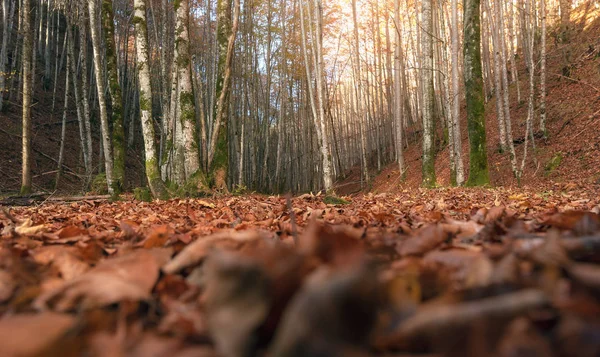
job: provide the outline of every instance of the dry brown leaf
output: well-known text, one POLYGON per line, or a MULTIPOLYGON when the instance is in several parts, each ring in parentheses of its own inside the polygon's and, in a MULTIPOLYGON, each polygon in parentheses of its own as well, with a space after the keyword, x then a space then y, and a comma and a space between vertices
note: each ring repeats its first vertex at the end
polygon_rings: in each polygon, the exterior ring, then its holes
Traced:
POLYGON ((202 261, 214 247, 222 247, 229 246, 230 249, 236 249, 245 243, 255 241, 262 238, 262 234, 257 231, 224 231, 208 236, 199 238, 194 242, 188 246, 162 267, 163 271, 168 274, 174 274, 188 267, 196 265, 202 261))
POLYGON ((10 316, 6 316, 0 319, 0 334, 2 342, 0 345, 0 356, 11 357, 44 356, 48 348, 59 341, 74 325, 76 321, 72 316, 50 312, 45 312, 36 314, 21 314, 10 316))
POLYGON ((397 249, 399 254, 404 257, 409 255, 420 256, 435 248, 444 242, 450 237, 442 225, 436 224, 427 226, 421 229, 413 236, 399 243, 399 245, 397 249))
POLYGON ((159 269, 159 264, 153 254, 144 250, 139 250, 127 255, 105 260, 92 269, 75 279, 54 290, 39 296, 33 304, 39 309, 52 309, 58 311, 68 311, 77 308, 89 309, 108 305, 127 300, 137 301, 147 299, 158 277, 159 269))
POLYGON ((16 287, 16 283, 13 278, 11 274, 6 271, 0 269, 0 303, 3 303, 11 298, 13 292, 16 287))

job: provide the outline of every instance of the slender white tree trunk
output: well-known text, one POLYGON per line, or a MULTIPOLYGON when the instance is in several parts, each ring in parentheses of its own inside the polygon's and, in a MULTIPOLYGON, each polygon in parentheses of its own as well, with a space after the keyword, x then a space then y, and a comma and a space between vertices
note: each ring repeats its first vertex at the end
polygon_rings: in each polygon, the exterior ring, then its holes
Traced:
MULTIPOLYGON (((113 171, 113 159, 112 146, 110 140, 110 132, 108 118, 104 81, 104 67, 102 63, 102 52, 100 46, 101 39, 99 33, 100 29, 100 25, 97 8, 98 6, 96 0, 90 0, 88 3, 90 23, 90 28, 93 50, 93 58, 97 91, 98 104, 100 111, 101 130, 104 156, 105 171, 109 194, 114 194, 113 171)), ((84 96, 86 95, 84 91, 84 96)))
POLYGON ((451 42, 451 66, 452 88, 452 129, 454 142, 452 146, 454 149, 456 173, 456 182, 460 187, 464 182, 464 165, 462 155, 462 140, 460 128, 460 106, 459 67, 459 37, 458 14, 458 8, 457 4, 458 0, 451 0, 452 11, 451 42))
POLYGON ((319 113, 319 123, 322 135, 322 142, 320 146, 323 163, 323 174, 325 189, 326 191, 330 191, 333 186, 333 182, 331 168, 331 161, 329 151, 329 141, 326 129, 325 108, 325 100, 326 100, 324 92, 325 79, 324 74, 324 64, 322 46, 323 35, 322 32, 323 23, 322 0, 316 0, 316 5, 314 10, 317 23, 316 30, 316 45, 318 62, 316 70, 318 103, 319 113))
POLYGON ((188 28, 189 14, 189 0, 182 0, 175 3, 176 7, 176 51, 174 63, 177 67, 177 73, 179 77, 178 84, 178 96, 179 114, 177 118, 182 129, 184 150, 184 159, 185 179, 189 179, 192 175, 198 171, 200 167, 198 147, 196 133, 195 114, 193 92, 191 78, 191 60, 189 46, 189 32, 188 28))
POLYGON ((421 37, 422 55, 421 84, 423 103, 422 109, 423 133, 423 157, 422 161, 423 181, 423 185, 430 188, 436 184, 435 171, 434 136, 434 120, 433 116, 434 98, 433 75, 433 33, 432 0, 422 0, 422 24, 421 37))
POLYGON ((23 8, 23 22, 22 26, 23 36, 22 59, 22 90, 23 96, 22 109, 22 178, 21 193, 26 194, 31 192, 32 181, 31 174, 31 114, 32 92, 32 82, 33 78, 32 71, 32 60, 34 48, 30 13, 31 9, 31 5, 30 0, 23 0, 22 4, 23 8))
POLYGON ((149 67, 148 44, 146 14, 146 4, 145 0, 134 0, 134 21, 136 32, 135 41, 136 39, 137 71, 139 86, 139 96, 140 116, 143 135, 144 139, 145 157, 145 166, 146 176, 151 192, 155 198, 166 198, 166 191, 160 175, 155 139, 155 132, 152 117, 152 92, 149 67))
POLYGON ((539 128, 545 137, 546 135, 546 56, 546 21, 547 15, 546 4, 546 0, 540 0, 541 29, 540 58, 540 101, 539 105, 540 113, 540 121, 539 128))
POLYGON ((395 39, 394 56, 394 112, 396 131, 396 149, 397 161, 399 169, 400 177, 404 179, 405 173, 405 167, 403 150, 404 132, 403 118, 404 112, 404 100, 402 96, 402 82, 401 78, 402 74, 402 42, 401 25, 399 0, 394 0, 395 39))

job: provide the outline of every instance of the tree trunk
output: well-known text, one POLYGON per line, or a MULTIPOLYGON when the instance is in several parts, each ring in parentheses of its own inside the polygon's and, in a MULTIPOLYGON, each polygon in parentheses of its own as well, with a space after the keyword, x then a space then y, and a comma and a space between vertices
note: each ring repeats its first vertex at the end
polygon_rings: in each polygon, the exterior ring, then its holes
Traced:
POLYGON ((22 86, 23 99, 22 106, 22 173, 21 194, 27 194, 31 192, 32 181, 31 172, 31 114, 32 92, 32 81, 33 77, 32 68, 33 44, 33 34, 31 24, 31 0, 22 0, 23 9, 22 26, 23 37, 22 58, 22 77, 23 75, 22 86))
POLYGON ((116 48, 114 34, 115 30, 114 28, 113 7, 112 0, 102 0, 102 25, 105 41, 105 54, 109 93, 111 98, 111 105, 112 109, 111 114, 112 131, 113 159, 114 186, 117 194, 123 190, 125 182, 125 137, 123 123, 124 119, 123 112, 122 91, 119 83, 116 54, 116 48))
POLYGON ((359 50, 360 52, 359 38, 358 31, 357 10, 356 0, 352 0, 353 20, 354 27, 353 29, 354 35, 353 42, 354 40, 353 59, 354 70, 355 92, 355 103, 357 122, 359 128, 361 147, 361 155, 362 169, 365 180, 366 186, 370 187, 370 178, 368 170, 367 153, 365 135, 363 127, 365 124, 363 118, 364 113, 363 98, 364 91, 363 90, 359 50))
MULTIPOLYGON (((8 43, 10 39, 15 8, 16 7, 15 0, 2 0, 3 17, 2 20, 3 27, 2 36, 2 41, 0 53, 0 74, 0 110, 2 112, 4 95, 6 83, 6 79, 7 75, 5 71, 8 51, 7 50, 8 43)), ((12 61, 15 61, 14 57, 12 61)))
POLYGON ((97 8, 97 4, 95 0, 90 0, 88 3, 93 51, 93 55, 97 92, 98 104, 100 111, 101 130, 104 156, 105 171, 109 194, 113 195, 117 194, 118 190, 115 186, 113 171, 113 154, 110 139, 110 134, 105 93, 104 78, 104 68, 102 64, 102 55, 100 45, 101 41, 99 32, 100 30, 97 8))
POLYGON ((166 198, 167 194, 164 184, 161 178, 158 162, 155 140, 155 132, 152 117, 152 92, 149 67, 148 44, 147 26, 146 17, 146 4, 145 0, 134 0, 134 21, 136 33, 135 39, 136 41, 137 71, 139 86, 139 96, 140 115, 143 135, 144 139, 145 159, 145 166, 146 176, 150 190, 155 198, 166 198))
POLYGON ((423 177, 422 184, 426 187, 432 187, 436 186, 435 165, 434 132, 434 94, 433 71, 433 33, 432 0, 424 0, 422 3, 422 24, 421 37, 422 55, 421 84, 423 102, 422 110, 423 132, 423 146, 422 171, 423 177))
POLYGON ((189 180, 200 168, 195 118, 195 113, 193 92, 191 78, 191 64, 188 23, 189 12, 189 0, 183 0, 175 3, 176 18, 176 50, 174 64, 177 69, 175 73, 178 75, 177 102, 178 107, 177 125, 181 127, 183 136, 185 180, 189 180))
POLYGON ((546 10, 546 0, 540 0, 541 31, 540 56, 540 103, 539 101, 540 119, 539 129, 543 134, 545 138, 547 134, 546 129, 546 17, 547 19, 546 10))
POLYGON ((461 100, 459 82, 459 42, 458 11, 457 0, 452 0, 452 10, 451 41, 451 60, 452 94, 452 124, 451 122, 454 143, 450 146, 454 148, 454 156, 456 172, 455 171, 456 184, 460 186, 464 183, 464 165, 462 155, 462 137, 460 127, 460 98, 461 100))
POLYGON ((324 92, 325 79, 324 74, 324 65, 322 45, 323 36, 322 32, 323 28, 323 23, 322 0, 316 0, 315 12, 316 22, 316 46, 317 52, 316 54, 318 61, 316 70, 318 107, 319 113, 319 124, 322 135, 322 142, 320 146, 323 163, 323 169, 324 189, 329 192, 333 187, 333 182, 331 168, 331 158, 329 152, 329 141, 326 129, 325 108, 325 100, 326 100, 324 92))
POLYGON ((466 0, 464 7, 464 78, 467 108, 467 118, 470 148, 470 170, 467 182, 467 186, 479 186, 489 184, 489 176, 487 156, 485 122, 482 67, 481 62, 481 32, 480 9, 480 0, 466 0))
POLYGON ((233 0, 234 4, 233 9, 233 17, 231 19, 230 6, 223 6, 222 2, 231 0, 219 0, 221 5, 217 11, 224 12, 221 19, 226 21, 220 24, 218 39, 221 47, 220 56, 224 56, 222 84, 217 86, 218 100, 216 110, 216 115, 210 144, 208 152, 208 166, 214 179, 215 188, 227 190, 227 175, 229 159, 227 136, 227 122, 230 92, 232 65, 239 21, 240 7, 240 0, 233 0), (231 22, 231 27, 229 27, 229 22, 231 22))
MULTIPOLYGON (((54 189, 57 190, 59 186, 63 169, 64 151, 66 131, 66 122, 68 105, 69 93, 69 70, 67 70, 65 74, 65 88, 64 103, 62 119, 61 132, 61 137, 59 150, 59 154, 57 166, 57 172, 55 180, 54 189)), ((70 64, 70 59, 68 56, 67 61, 67 69, 70 64)))
POLYGON ((401 77, 403 68, 402 67, 402 43, 401 24, 399 7, 399 0, 394 0, 394 13, 395 29, 394 68, 394 113, 396 129, 396 149, 397 161, 399 168, 399 173, 402 181, 404 180, 406 171, 404 162, 403 145, 404 137, 403 139, 404 127, 403 123, 404 107, 404 102, 402 96, 402 82, 401 77))

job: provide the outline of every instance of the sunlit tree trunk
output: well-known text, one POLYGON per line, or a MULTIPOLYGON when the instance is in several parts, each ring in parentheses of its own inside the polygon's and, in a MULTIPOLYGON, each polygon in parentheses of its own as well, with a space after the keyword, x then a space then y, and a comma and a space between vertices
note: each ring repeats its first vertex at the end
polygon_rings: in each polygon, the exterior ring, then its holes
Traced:
POLYGON ((360 57, 359 53, 360 49, 358 32, 357 9, 356 0, 352 0, 354 32, 354 39, 353 60, 354 70, 355 92, 357 120, 359 130, 361 146, 361 155, 362 169, 366 184, 367 187, 370 187, 370 178, 368 170, 367 153, 364 125, 365 125, 363 116, 365 113, 365 109, 363 105, 364 95, 360 62, 360 57))
POLYGON ((463 74, 465 83, 467 120, 469 136, 470 150, 470 170, 467 185, 472 186, 477 186, 489 184, 489 176, 487 156, 485 122, 483 83, 481 56, 481 32, 480 9, 480 0, 465 0, 464 9, 464 25, 463 29, 464 41, 464 72, 463 74))
POLYGON ((136 32, 136 37, 137 73, 139 85, 139 95, 140 116, 144 140, 145 158, 145 171, 148 184, 152 193, 155 198, 166 198, 166 191, 160 173, 155 141, 155 132, 152 117, 152 92, 149 67, 148 42, 146 15, 146 2, 143 0, 134 0, 134 21, 136 32))
POLYGON ((32 70, 33 42, 33 34, 31 24, 31 0, 22 0, 22 9, 23 13, 22 22, 23 44, 22 49, 22 74, 23 78, 22 83, 22 94, 23 92, 22 111, 22 171, 21 194, 27 194, 31 192, 32 185, 31 168, 31 114, 32 92, 32 81, 33 77, 32 70))
POLYGON ((421 35, 422 57, 421 81, 422 97, 423 144, 422 145, 423 154, 422 161, 423 186, 428 187, 436 186, 435 165, 434 132, 434 94, 433 71, 433 8, 432 0, 424 0, 422 3, 422 24, 421 35))
POLYGON ((316 46, 317 52, 316 54, 318 61, 316 70, 318 107, 319 113, 319 123, 322 136, 322 142, 320 146, 323 163, 323 169, 324 189, 329 192, 333 187, 333 182, 331 168, 331 158, 329 152, 329 141, 326 129, 325 108, 325 102, 326 100, 324 90, 325 81, 324 72, 324 65, 322 45, 323 35, 323 25, 322 0, 315 0, 315 15, 317 24, 316 27, 316 46))
POLYGON ((462 137, 460 127, 460 98, 459 67, 459 39, 458 8, 457 4, 458 0, 451 0, 451 59, 452 95, 452 124, 451 122, 454 142, 451 146, 454 150, 455 170, 456 184, 460 186, 464 183, 464 165, 462 155, 462 137))
POLYGON ((404 162, 403 145, 404 137, 403 139, 404 130, 403 119, 404 111, 404 103, 402 89, 402 82, 401 78, 403 69, 402 62, 402 43, 401 24, 399 7, 399 0, 394 0, 395 39, 394 56, 394 112, 396 131, 396 147, 397 161, 401 178, 404 179, 406 170, 404 162))

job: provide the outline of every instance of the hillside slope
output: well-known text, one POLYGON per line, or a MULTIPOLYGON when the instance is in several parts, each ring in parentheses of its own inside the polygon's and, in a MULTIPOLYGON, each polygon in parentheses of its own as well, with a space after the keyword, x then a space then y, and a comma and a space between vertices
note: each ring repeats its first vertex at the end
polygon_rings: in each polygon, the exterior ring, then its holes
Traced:
MULTIPOLYGON (((544 140, 536 139, 536 149, 533 153, 530 146, 526 167, 522 181, 524 185, 537 186, 551 182, 573 182, 600 185, 600 10, 591 1, 573 10, 572 17, 574 27, 569 44, 558 44, 554 41, 552 29, 549 29, 547 67, 547 124, 548 138, 544 140), (564 77, 562 73, 565 53, 570 53, 570 78, 564 77)), ((512 173, 508 153, 498 153, 499 141, 495 96, 486 105, 486 118, 487 146, 491 180, 493 186, 513 186, 517 183, 512 173)), ((394 192, 407 188, 420 186, 421 180, 421 148, 419 142, 411 145, 404 151, 407 170, 406 181, 400 181, 397 163, 390 163, 374 178, 372 188, 373 192, 394 192)), ((527 109, 528 84, 525 69, 521 64, 519 71, 519 76, 523 103, 518 103, 515 84, 511 86, 511 114, 513 122, 513 135, 519 163, 522 157, 527 109)), ((450 169, 448 147, 439 149, 436 159, 437 184, 444 186, 450 185, 450 169)), ((360 191, 359 170, 357 167, 347 178, 337 183, 338 193, 347 194, 360 191)), ((468 138, 464 102, 461 111, 461 127, 465 165, 468 175, 468 138)), ((536 131, 539 123, 539 113, 536 109, 535 125, 536 131)))

